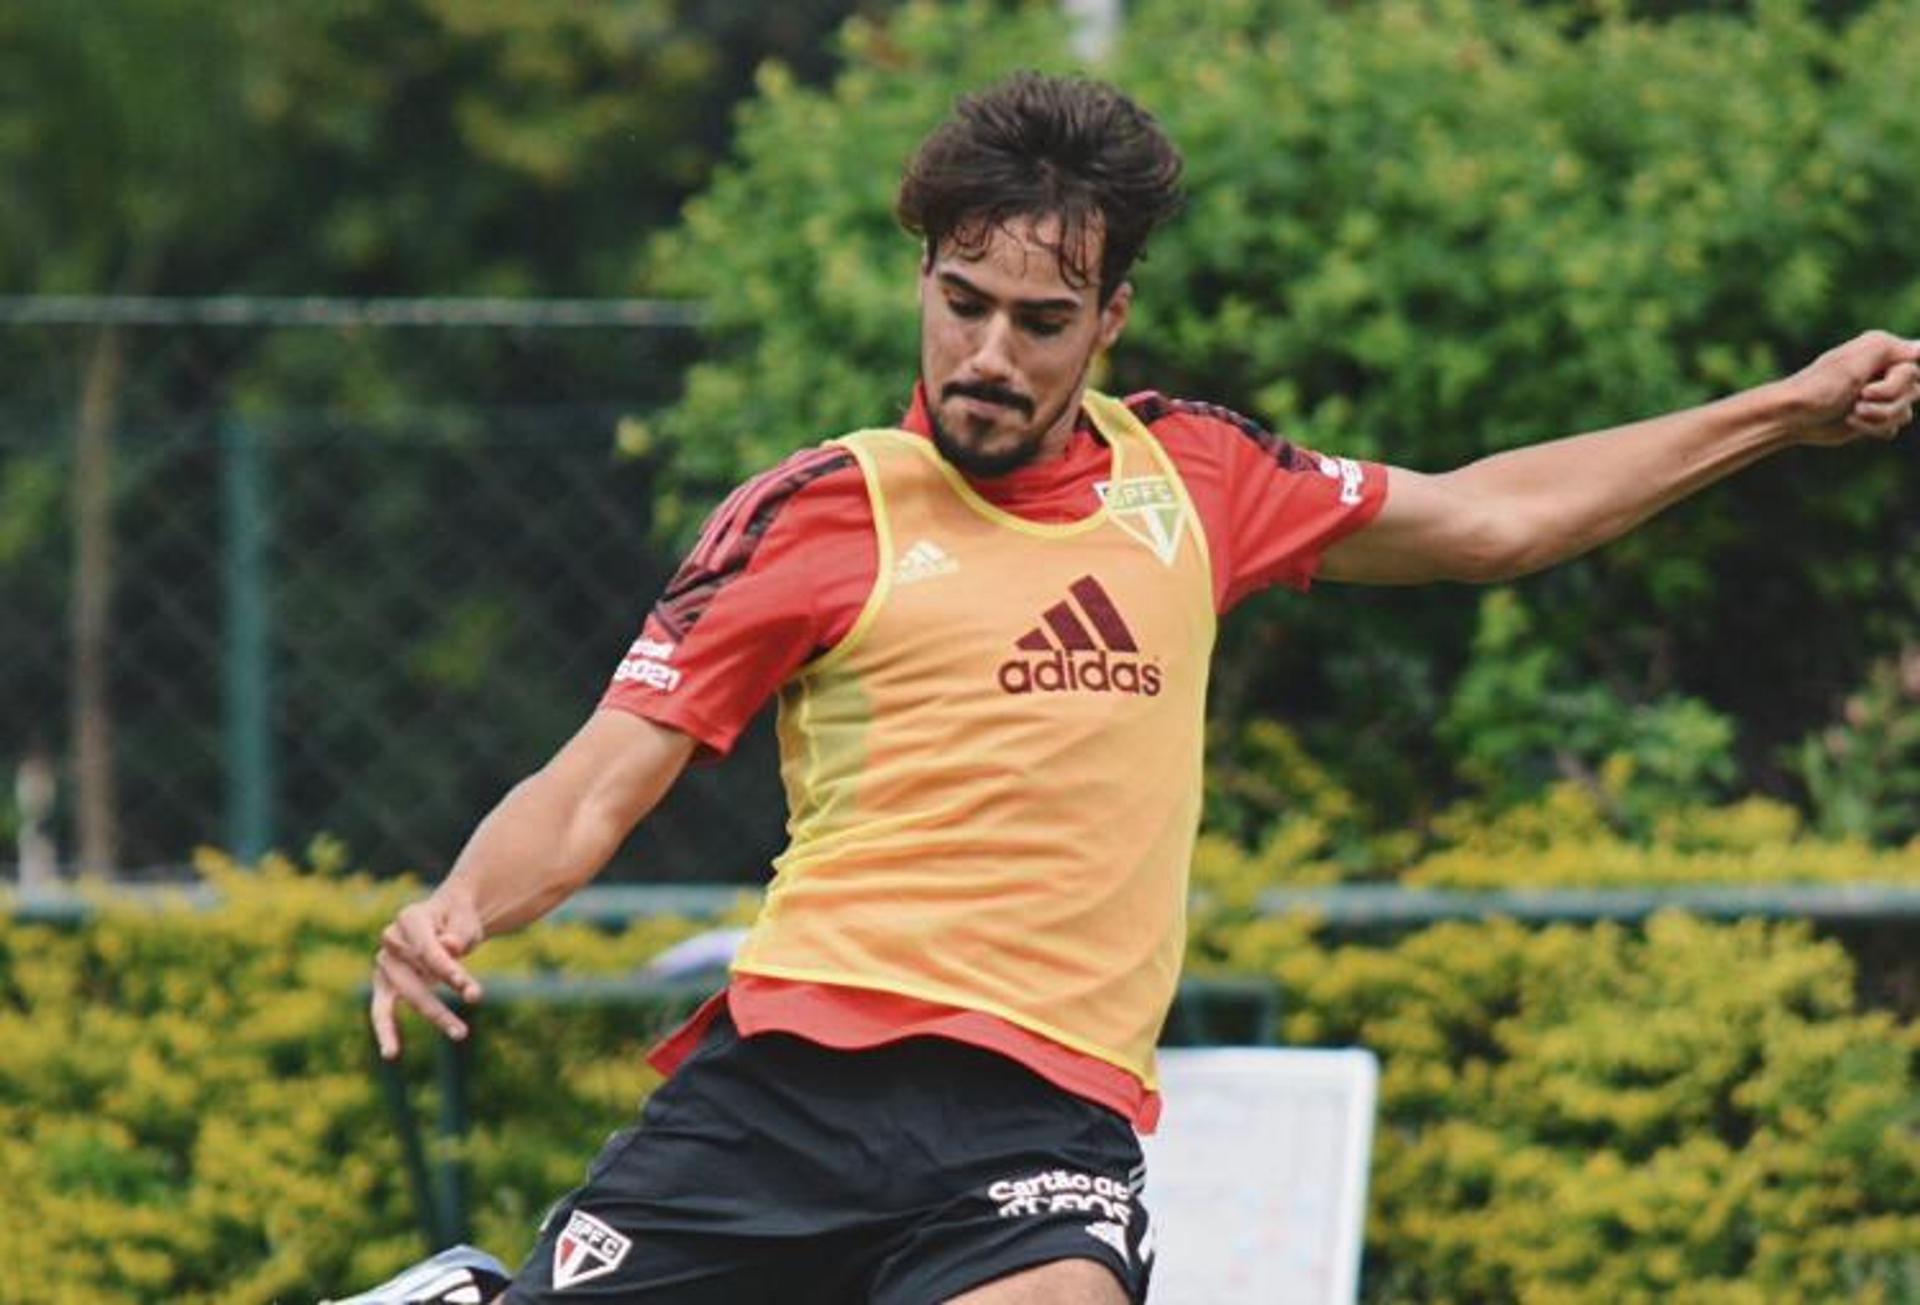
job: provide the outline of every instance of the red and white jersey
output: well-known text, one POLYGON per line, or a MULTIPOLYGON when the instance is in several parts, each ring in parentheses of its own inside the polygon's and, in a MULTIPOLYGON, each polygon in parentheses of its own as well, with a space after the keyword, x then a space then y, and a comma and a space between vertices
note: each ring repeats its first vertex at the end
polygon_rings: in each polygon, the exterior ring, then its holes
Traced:
MULTIPOLYGON (((706 755, 724 754, 762 704, 848 638, 877 588, 923 582, 951 563, 934 544, 894 540, 881 577, 882 544, 866 479, 847 445, 831 443, 801 452, 741 487, 713 514, 700 541, 657 603, 602 700, 602 707, 633 712, 692 736, 706 755)), ((1373 518, 1385 500, 1385 468, 1299 449, 1225 409, 1146 393, 1125 402, 1181 483, 1204 538, 1201 600, 1221 614, 1250 593, 1276 583, 1306 590, 1326 548, 1373 518)), ((920 1033, 951 1037, 1011 1056, 1063 1087, 1114 1109, 1149 1131, 1158 1113, 1157 1095, 1138 1057, 1102 1057, 989 1004, 923 1000, 911 992, 739 973, 723 997, 743 1034, 778 1029, 838 1047, 869 1046, 920 1033)), ((1044 524, 1089 520, 1112 494, 1113 450, 1084 419, 1063 456, 994 479, 964 481, 966 490, 1009 518, 1044 524)), ((668 1073, 704 1028, 711 1006, 656 1053, 655 1064, 668 1073)), ((901 428, 922 439, 929 429, 919 392, 901 428)), ((1154 513, 1132 513, 1141 531, 1151 529, 1154 513)))

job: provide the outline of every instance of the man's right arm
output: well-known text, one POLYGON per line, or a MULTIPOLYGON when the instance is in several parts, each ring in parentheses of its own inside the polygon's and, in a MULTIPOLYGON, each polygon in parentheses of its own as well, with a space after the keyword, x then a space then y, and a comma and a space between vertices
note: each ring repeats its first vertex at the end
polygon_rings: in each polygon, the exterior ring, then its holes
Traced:
POLYGON ((466 1026, 434 993, 434 984, 444 982, 468 1002, 479 1000, 482 989, 460 961, 485 939, 526 925, 552 909, 596 875, 634 826, 659 802, 683 770, 695 746, 690 737, 623 710, 598 710, 544 767, 515 786, 476 828, 448 876, 430 896, 403 909, 383 933, 376 961, 370 1016, 382 1056, 398 1056, 397 1008, 401 1002, 419 1011, 451 1038, 465 1037, 466 1026))
POLYGON ((398 1055, 397 1007, 410 1005, 451 1038, 465 1037, 465 1024, 433 992, 443 982, 471 1004, 482 992, 461 961, 481 940, 538 919, 597 874, 635 824, 660 800, 697 750, 707 757, 723 756, 760 705, 806 660, 845 635, 873 587, 877 558, 865 482, 850 451, 828 445, 801 451, 740 487, 710 516, 699 541, 671 580, 589 722, 537 773, 518 784, 478 826, 445 881, 429 898, 404 908, 383 934, 376 961, 371 1019, 383 1056, 398 1055))

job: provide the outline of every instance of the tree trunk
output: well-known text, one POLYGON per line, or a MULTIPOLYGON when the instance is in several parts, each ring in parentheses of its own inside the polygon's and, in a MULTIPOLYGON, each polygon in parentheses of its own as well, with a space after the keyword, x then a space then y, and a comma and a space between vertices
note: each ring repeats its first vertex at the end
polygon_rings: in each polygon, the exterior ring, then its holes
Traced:
POLYGON ((73 489, 72 723, 73 773, 77 818, 77 868, 82 875, 111 877, 118 867, 117 800, 109 674, 111 600, 114 574, 112 515, 113 432, 121 393, 124 358, 123 328, 108 324, 98 334, 87 364, 76 431, 73 489))

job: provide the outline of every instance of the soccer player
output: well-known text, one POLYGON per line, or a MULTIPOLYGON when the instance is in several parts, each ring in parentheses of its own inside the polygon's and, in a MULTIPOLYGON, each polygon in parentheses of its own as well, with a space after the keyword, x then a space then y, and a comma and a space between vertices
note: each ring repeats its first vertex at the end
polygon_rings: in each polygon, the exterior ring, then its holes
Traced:
POLYGON ((692 760, 724 754, 766 697, 777 695, 791 840, 725 989, 651 1056, 668 1079, 554 1212, 504 1299, 1100 1305, 1144 1298, 1154 1255, 1137 1137, 1158 1114, 1153 1048, 1180 969, 1187 867, 1200 806, 1203 698, 1216 617, 1263 585, 1505 580, 1580 554, 1776 448, 1895 435, 1920 399, 1920 343, 1875 331, 1838 346, 1795 374, 1701 407, 1496 455, 1437 476, 1317 454, 1222 409, 1145 392, 1120 401, 1087 388, 1089 369, 1128 323, 1131 263, 1178 202, 1179 156, 1147 113, 1099 82, 1022 74, 964 100, 910 161, 897 201, 900 220, 920 241, 920 378, 899 428, 856 432, 802 451, 742 486, 717 509, 580 731, 482 820, 445 881, 384 931, 370 1014, 382 1055, 398 1054, 397 1007, 411 1006, 453 1039, 466 1031, 433 986, 482 998, 465 960, 486 938, 530 923, 588 881, 692 760))

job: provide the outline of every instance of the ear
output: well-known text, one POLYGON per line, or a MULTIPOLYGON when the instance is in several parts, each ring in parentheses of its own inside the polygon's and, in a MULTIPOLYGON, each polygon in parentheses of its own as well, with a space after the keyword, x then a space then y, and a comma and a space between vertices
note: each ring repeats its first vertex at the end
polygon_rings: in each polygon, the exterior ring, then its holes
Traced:
POLYGON ((1100 311, 1097 338, 1097 347, 1101 352, 1111 348, 1121 333, 1127 321, 1132 295, 1131 282, 1123 282, 1100 311))

